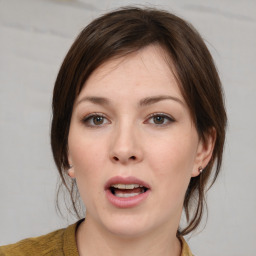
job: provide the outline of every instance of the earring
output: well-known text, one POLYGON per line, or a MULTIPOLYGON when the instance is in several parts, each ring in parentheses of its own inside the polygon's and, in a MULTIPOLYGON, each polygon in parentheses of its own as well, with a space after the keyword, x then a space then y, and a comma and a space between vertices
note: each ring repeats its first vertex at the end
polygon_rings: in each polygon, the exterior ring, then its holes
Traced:
POLYGON ((203 169, 201 165, 198 169, 199 174, 201 174, 203 171, 203 169))

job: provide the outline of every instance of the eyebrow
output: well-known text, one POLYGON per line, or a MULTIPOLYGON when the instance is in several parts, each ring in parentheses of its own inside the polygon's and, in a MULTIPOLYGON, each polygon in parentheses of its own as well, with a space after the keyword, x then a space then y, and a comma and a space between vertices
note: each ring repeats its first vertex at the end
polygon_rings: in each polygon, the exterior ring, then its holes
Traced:
POLYGON ((176 97, 167 95, 158 95, 160 96, 147 97, 141 100, 140 99, 139 105, 141 106, 145 106, 154 104, 160 101, 167 100, 172 100, 177 102, 184 106, 184 102, 180 99, 176 97))
POLYGON ((110 101, 106 98, 102 97, 91 96, 93 97, 84 97, 75 104, 78 105, 82 102, 86 102, 87 101, 95 104, 102 105, 110 105, 110 101))
MULTIPOLYGON (((140 100, 139 102, 139 106, 142 107, 154 104, 161 101, 166 100, 172 100, 177 102, 184 106, 185 105, 183 101, 180 99, 176 97, 167 95, 161 95, 157 96, 147 97, 145 98, 140 100)), ((82 102, 88 102, 86 101, 99 105, 110 105, 110 100, 106 98, 102 97, 95 96, 87 97, 89 96, 85 97, 84 97, 77 102, 76 105, 78 105, 82 102)))

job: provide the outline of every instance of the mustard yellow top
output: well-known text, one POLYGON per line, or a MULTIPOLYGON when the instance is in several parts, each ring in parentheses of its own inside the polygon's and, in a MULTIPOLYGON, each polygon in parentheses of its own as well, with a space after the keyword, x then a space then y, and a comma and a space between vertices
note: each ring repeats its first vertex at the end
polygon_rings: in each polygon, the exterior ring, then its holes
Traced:
MULTIPOLYGON (((76 223, 66 228, 54 231, 54 232, 38 237, 25 239, 17 243, 4 246, 0 246, 0 256, 79 256, 79 255, 76 243, 76 238, 75 234, 78 226, 83 220, 81 220, 76 223)), ((182 251, 181 256, 193 256, 187 244, 183 238, 181 238, 182 244, 182 251)))

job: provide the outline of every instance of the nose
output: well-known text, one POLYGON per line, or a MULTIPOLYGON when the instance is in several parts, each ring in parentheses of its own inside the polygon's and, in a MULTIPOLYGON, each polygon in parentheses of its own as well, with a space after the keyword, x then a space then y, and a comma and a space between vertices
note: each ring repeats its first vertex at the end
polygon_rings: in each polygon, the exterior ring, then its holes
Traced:
POLYGON ((120 128, 114 131, 111 140, 110 158, 113 163, 118 163, 126 165, 128 164, 137 163, 141 161, 142 161, 143 155, 143 154, 140 136, 134 127, 120 127, 120 128))

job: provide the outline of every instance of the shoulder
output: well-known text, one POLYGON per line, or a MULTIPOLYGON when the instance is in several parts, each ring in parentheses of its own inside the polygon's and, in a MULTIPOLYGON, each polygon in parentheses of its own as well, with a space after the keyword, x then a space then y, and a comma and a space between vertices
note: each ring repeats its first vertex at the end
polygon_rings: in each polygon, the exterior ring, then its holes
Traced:
POLYGON ((6 246, 1 246, 0 249, 0 256, 4 256, 15 255, 20 256, 27 255, 64 255, 60 253, 62 249, 64 228, 50 233, 49 234, 37 237, 25 239, 17 243, 8 245, 6 246))
POLYGON ((48 234, 42 236, 30 238, 22 240, 17 243, 4 246, 0 246, 0 256, 14 256, 12 255, 19 256, 48 256, 52 255, 56 256, 69 255, 78 255, 76 246, 75 233, 76 229, 80 222, 80 221, 66 228, 57 230, 48 234))
POLYGON ((182 245, 182 251, 181 256, 194 256, 191 251, 187 243, 183 237, 181 235, 179 238, 182 245))

